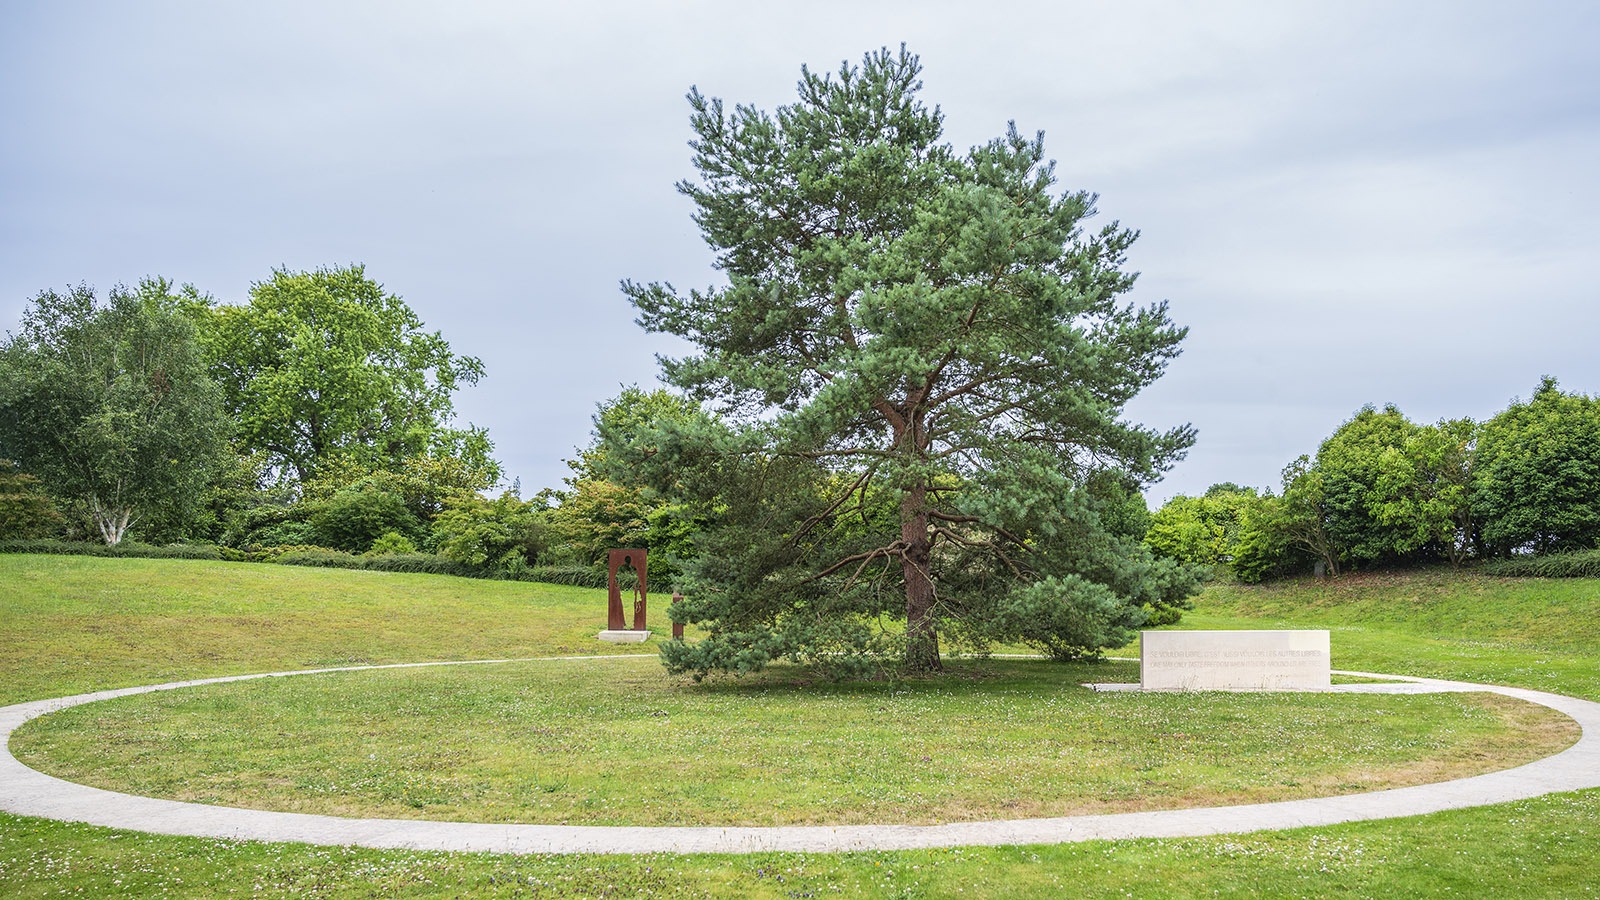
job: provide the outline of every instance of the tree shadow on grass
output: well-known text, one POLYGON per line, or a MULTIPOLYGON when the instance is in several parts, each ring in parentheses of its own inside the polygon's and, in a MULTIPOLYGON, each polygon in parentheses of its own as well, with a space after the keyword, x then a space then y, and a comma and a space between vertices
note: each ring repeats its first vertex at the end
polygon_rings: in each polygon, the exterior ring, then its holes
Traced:
POLYGON ((932 695, 948 695, 1034 691, 1085 690, 1083 683, 1128 682, 1138 681, 1138 663, 1110 660, 1061 662, 1045 659, 949 659, 942 674, 926 677, 891 677, 871 680, 835 681, 815 669, 793 665, 775 665, 752 675, 710 677, 699 683, 683 677, 680 689, 702 696, 818 697, 857 697, 912 693, 932 695))

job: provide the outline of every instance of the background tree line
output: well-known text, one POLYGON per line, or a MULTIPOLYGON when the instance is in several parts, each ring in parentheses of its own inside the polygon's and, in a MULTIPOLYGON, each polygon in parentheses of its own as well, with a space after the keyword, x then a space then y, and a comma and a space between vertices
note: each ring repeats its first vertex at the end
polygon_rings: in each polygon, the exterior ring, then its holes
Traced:
MULTIPOLYGON (((102 300, 88 286, 39 293, 0 346, 0 540, 43 538, 102 543, 207 544, 267 556, 434 554, 460 566, 513 575, 537 566, 595 567, 608 546, 642 544, 669 551, 687 532, 670 507, 645 496, 642 487, 601 478, 599 445, 577 453, 568 489, 523 500, 515 483, 507 489, 486 430, 454 424, 453 396, 484 376, 480 359, 455 353, 439 331, 428 331, 413 310, 356 266, 301 272, 279 270, 251 287, 246 302, 234 305, 159 278, 112 288, 102 300)), ((689 408, 672 394, 628 389, 596 417, 615 427, 689 408)), ((666 551, 652 571, 671 576, 666 551)))
MULTIPOLYGON (((1244 582, 1314 571, 1335 575, 1354 568, 1406 566, 1446 561, 1458 567, 1471 560, 1520 560, 1600 549, 1600 399, 1561 391, 1555 379, 1546 376, 1528 401, 1517 400, 1488 420, 1454 419, 1430 425, 1411 422, 1396 406, 1365 407, 1322 442, 1314 456, 1301 456, 1284 468, 1278 492, 1220 483, 1199 497, 1176 496, 1152 515, 1146 542, 1157 553, 1180 561, 1226 567, 1244 582)), ((1508 574, 1516 567, 1498 562, 1508 574)))

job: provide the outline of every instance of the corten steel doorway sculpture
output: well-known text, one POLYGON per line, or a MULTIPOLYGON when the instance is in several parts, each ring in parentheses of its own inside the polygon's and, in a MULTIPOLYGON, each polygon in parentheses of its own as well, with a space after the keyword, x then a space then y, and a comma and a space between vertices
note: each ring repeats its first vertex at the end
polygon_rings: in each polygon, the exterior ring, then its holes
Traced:
POLYGON ((608 552, 608 630, 618 631, 628 629, 619 578, 619 571, 625 575, 628 569, 636 575, 633 586, 633 621, 632 630, 643 631, 646 627, 647 569, 647 551, 643 549, 613 549, 608 552))

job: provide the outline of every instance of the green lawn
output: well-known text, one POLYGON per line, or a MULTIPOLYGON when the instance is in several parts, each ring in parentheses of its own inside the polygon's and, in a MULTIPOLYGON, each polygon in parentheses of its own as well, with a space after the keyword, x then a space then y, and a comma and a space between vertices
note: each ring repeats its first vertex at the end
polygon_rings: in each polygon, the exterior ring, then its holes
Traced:
POLYGON ((35 769, 95 786, 179 800, 336 815, 589 825, 929 823, 1216 805, 1331 795, 1436 781, 1507 767, 1558 752, 1578 737, 1572 721, 1551 710, 1493 695, 1213 694, 1202 701, 1180 694, 1095 693, 1078 685, 1093 678, 1138 679, 1134 664, 1064 665, 1041 660, 954 664, 945 678, 892 684, 799 684, 784 670, 736 683, 695 684, 667 675, 653 658, 372 671, 222 684, 89 704, 33 721, 15 735, 12 750, 35 769))
MULTIPOLYGON (((1594 854, 1600 843, 1600 790, 1400 820, 1217 838, 915 852, 753 856, 539 857, 388 852, 159 837, 0 815, 0 896, 431 896, 895 897, 1216 896, 1232 897, 1435 896, 1600 897, 1594 854)), ((0 695, 11 701, 173 679, 351 662, 530 656, 592 651, 603 608, 598 592, 445 578, 191 562, 0 556, 0 695)), ((1508 582, 1447 573, 1277 588, 1212 587, 1187 625, 1204 627, 1295 625, 1333 628, 1336 666, 1495 681, 1598 698, 1600 581, 1508 582)))

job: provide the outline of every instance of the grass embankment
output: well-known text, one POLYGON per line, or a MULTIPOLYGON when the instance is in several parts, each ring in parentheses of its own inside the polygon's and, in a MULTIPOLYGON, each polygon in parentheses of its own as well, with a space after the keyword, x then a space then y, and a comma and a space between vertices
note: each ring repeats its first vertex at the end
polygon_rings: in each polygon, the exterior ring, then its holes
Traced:
MULTIPOLYGON (((599 644, 594 635, 605 622, 605 592, 583 588, 434 576, 203 561, 125 559, 0 554, 0 703, 174 680, 268 671, 399 662, 655 651, 649 645, 599 644)), ((669 630, 664 597, 652 598, 649 626, 658 632, 669 630)))
POLYGON ((1348 575, 1339 579, 1294 581, 1260 586, 1217 584, 1209 587, 1181 628, 1317 627, 1330 629, 1335 668, 1435 677, 1518 686, 1600 700, 1600 579, 1550 579, 1500 578, 1440 570, 1405 574, 1348 575))
POLYGON ((1436 781, 1502 768, 1554 753, 1578 737, 1571 721, 1547 709, 1491 695, 1392 696, 1279 694, 1159 695, 1090 692, 1078 683, 1095 678, 1137 679, 1133 664, 1061 666, 1042 661, 954 664, 943 679, 893 684, 797 684, 781 670, 736 683, 693 685, 664 674, 654 659, 378 671, 215 685, 82 706, 30 722, 12 741, 17 756, 41 771, 101 787, 180 800, 333 815, 604 825, 914 824, 1216 805, 1330 795, 1436 781))
MULTIPOLYGON (((1451 896, 1582 897, 1600 895, 1593 850, 1600 845, 1600 790, 1400 820, 1217 838, 918 852, 728 856, 569 857, 387 852, 161 837, 0 815, 0 893, 9 896, 431 896, 887 897, 1222 896, 1226 897, 1451 896)), ((263 573, 325 581, 236 585, 263 567, 0 556, 0 689, 10 701, 162 680, 353 661, 532 656, 591 649, 599 615, 594 593, 438 578, 310 571, 263 573)), ((1332 627, 1337 666, 1487 680, 1596 697, 1593 670, 1600 662, 1600 581, 1506 582, 1446 574, 1275 588, 1212 587, 1188 624, 1205 627, 1332 627), (1420 598, 1388 610, 1384 595, 1420 598)), ((672 779, 670 757, 658 781, 672 779)))

